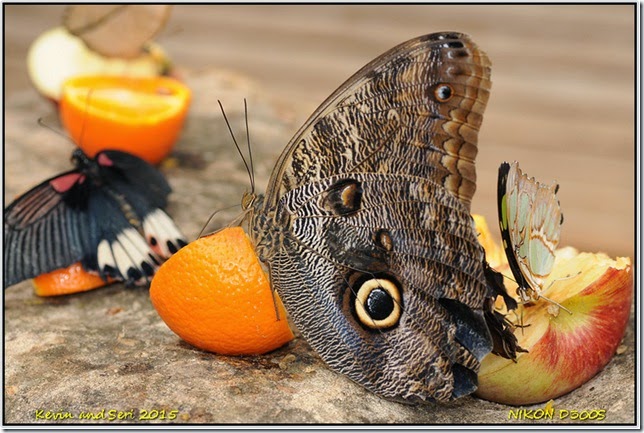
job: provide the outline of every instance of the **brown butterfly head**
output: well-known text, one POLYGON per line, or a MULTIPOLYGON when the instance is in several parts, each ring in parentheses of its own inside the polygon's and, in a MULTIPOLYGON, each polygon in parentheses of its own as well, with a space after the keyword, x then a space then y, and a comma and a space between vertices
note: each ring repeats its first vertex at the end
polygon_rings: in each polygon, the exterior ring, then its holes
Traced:
POLYGON ((253 207, 257 199, 257 195, 254 192, 250 191, 245 191, 242 197, 241 204, 241 206, 243 211, 247 211, 253 207))

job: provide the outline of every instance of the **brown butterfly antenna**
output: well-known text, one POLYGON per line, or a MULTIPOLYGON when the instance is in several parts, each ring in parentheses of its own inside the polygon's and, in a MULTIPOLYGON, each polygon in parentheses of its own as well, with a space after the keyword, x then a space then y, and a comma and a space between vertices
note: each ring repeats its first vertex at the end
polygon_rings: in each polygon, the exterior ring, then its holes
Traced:
POLYGON ((524 329, 529 327, 532 325, 530 324, 525 324, 524 321, 524 315, 525 303, 521 302, 519 303, 520 309, 520 314, 515 310, 514 309, 512 313, 514 314, 516 322, 514 326, 521 329, 521 334, 524 335, 524 329))
MULTIPOLYGON (((245 166, 249 177, 251 188, 251 195, 255 194, 255 184, 254 167, 250 139, 248 119, 248 110, 246 97, 244 100, 244 112, 246 133, 247 147, 249 158, 248 163, 244 156, 233 132, 233 131, 222 104, 218 99, 218 103, 234 144, 245 166)), ((276 318, 277 321, 282 320, 278 306, 275 290, 271 290, 271 294, 276 318)), ((243 211, 238 217, 233 220, 229 226, 238 225, 244 220, 246 216, 252 209, 248 208, 243 211)))
MULTIPOLYGON (((209 225, 216 214, 222 211, 228 210, 240 206, 239 204, 235 204, 227 207, 215 210, 209 217, 206 222, 203 226, 197 237, 197 239, 203 237, 206 230, 208 226, 209 225)), ((207 233, 210 234, 215 233, 222 229, 218 229, 213 232, 207 233)), ((236 221, 241 218, 240 217, 236 217, 232 222, 236 221)), ((233 224, 229 224, 229 226, 231 225, 233 224)))
POLYGON ((247 148, 249 156, 250 167, 251 183, 251 193, 255 193, 255 177, 253 159, 252 150, 250 142, 249 126, 248 121, 248 112, 247 101, 244 97, 244 107, 245 123, 247 143, 247 148))
MULTIPOLYGON (((232 139, 235 146, 238 152, 247 171, 249 178, 251 186, 251 193, 254 193, 255 189, 254 177, 254 173, 252 169, 252 152, 250 152, 250 141, 248 141, 248 146, 250 158, 250 167, 241 150, 240 146, 239 146, 233 131, 222 104, 220 100, 217 101, 219 105, 223 116, 232 139)), ((249 140, 248 125, 248 120, 246 104, 246 99, 244 99, 246 118, 247 139, 249 140)))
MULTIPOLYGON (((251 189, 251 193, 254 193, 255 184, 254 181, 254 168, 250 140, 248 122, 247 100, 244 97, 244 107, 246 130, 247 145, 249 156, 249 164, 246 160, 237 141, 220 99, 218 102, 219 105, 226 124, 236 148, 245 166, 250 179, 251 189)), ((208 226, 216 214, 222 211, 230 209, 240 205, 232 205, 225 208, 219 209, 213 212, 209 217, 199 233, 198 238, 202 237, 208 226)), ((239 225, 243 221, 249 210, 247 208, 228 225, 229 227, 239 225)))

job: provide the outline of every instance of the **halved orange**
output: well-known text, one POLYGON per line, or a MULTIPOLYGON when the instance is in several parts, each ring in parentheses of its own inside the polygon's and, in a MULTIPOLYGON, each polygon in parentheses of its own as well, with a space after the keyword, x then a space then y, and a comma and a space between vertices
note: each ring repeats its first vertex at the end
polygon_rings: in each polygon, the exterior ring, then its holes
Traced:
POLYGON ((294 338, 286 319, 286 313, 278 296, 272 290, 249 239, 240 227, 225 229, 213 235, 203 237, 185 246, 167 260, 157 271, 151 283, 150 296, 153 305, 160 316, 170 329, 190 344, 204 350, 226 355, 253 355, 266 353, 283 345, 294 338))
POLYGON ((77 145, 90 157, 105 149, 119 150, 131 153, 153 164, 157 164, 169 154, 181 131, 189 106, 191 95, 190 89, 178 80, 168 77, 83 76, 68 79, 64 84, 60 106, 60 114, 63 125, 77 145))
POLYGON ((101 277, 96 274, 90 273, 84 270, 79 261, 66 268, 58 269, 48 273, 37 276, 33 279, 34 291, 38 296, 54 296, 63 295, 86 291, 107 285, 110 282, 105 282, 101 277))

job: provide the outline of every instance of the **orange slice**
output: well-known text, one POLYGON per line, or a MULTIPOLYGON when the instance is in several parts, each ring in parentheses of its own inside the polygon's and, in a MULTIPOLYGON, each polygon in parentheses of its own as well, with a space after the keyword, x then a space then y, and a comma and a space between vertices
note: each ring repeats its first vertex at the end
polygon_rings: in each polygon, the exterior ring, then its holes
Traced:
POLYGON ((283 345, 294 338, 288 325, 284 308, 276 293, 274 295, 249 239, 240 227, 234 227, 199 239, 182 248, 160 267, 153 278, 150 289, 151 301, 158 313, 171 330, 192 345, 204 350, 226 355, 250 355, 266 353, 283 345))
POLYGON ((167 77, 157 77, 135 78, 120 76, 81 76, 67 80, 63 86, 60 108, 61 121, 72 138, 85 153, 92 158, 97 153, 106 149, 119 150, 131 153, 153 164, 157 164, 169 154, 181 131, 189 106, 191 95, 190 89, 177 80, 167 77))
POLYGON ((109 284, 97 275, 84 270, 79 261, 66 268, 58 269, 54 271, 44 274, 38 276, 33 279, 34 291, 38 296, 54 296, 63 295, 86 291, 100 287, 109 284))

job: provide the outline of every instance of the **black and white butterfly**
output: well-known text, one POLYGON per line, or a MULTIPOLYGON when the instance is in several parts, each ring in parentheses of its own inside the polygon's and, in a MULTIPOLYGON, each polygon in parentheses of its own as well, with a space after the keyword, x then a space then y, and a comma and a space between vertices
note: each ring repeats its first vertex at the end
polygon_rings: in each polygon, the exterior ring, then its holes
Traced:
POLYGON ((124 281, 128 285, 143 285, 148 282, 158 266, 185 244, 186 240, 171 218, 164 211, 171 188, 161 172, 138 157, 120 151, 106 150, 91 158, 77 148, 72 155, 73 169, 46 180, 13 201, 4 211, 4 286, 8 287, 19 282, 56 269, 63 268, 80 261, 86 270, 96 272, 105 280, 111 278, 124 281))

